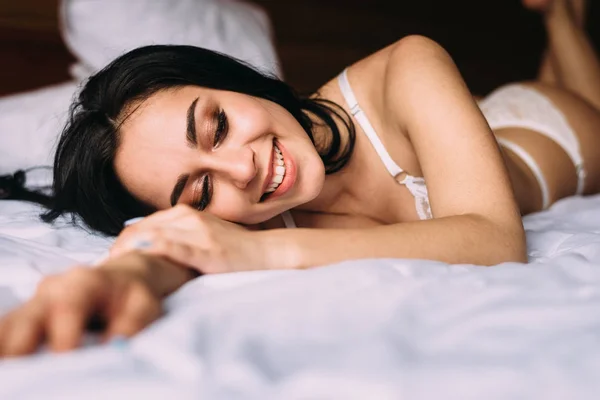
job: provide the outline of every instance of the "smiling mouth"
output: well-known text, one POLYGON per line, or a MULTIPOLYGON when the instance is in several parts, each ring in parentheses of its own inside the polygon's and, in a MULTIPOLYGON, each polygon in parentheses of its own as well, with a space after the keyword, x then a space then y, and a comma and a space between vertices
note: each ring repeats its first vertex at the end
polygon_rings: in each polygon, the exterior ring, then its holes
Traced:
POLYGON ((283 155, 281 151, 274 142, 274 148, 272 164, 273 163, 273 175, 264 194, 262 196, 260 200, 261 202, 267 199, 271 193, 275 192, 280 185, 282 183, 286 173, 286 169, 284 160, 283 155))

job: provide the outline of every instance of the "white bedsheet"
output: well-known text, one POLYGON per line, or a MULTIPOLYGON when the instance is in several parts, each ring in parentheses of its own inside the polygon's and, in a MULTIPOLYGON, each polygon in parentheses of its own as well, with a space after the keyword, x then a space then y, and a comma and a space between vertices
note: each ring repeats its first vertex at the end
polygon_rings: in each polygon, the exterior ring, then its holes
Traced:
MULTIPOLYGON (((364 260, 304 271, 256 272, 204 277, 191 282, 168 300, 169 314, 124 346, 96 345, 62 356, 46 354, 0 363, 0 399, 153 399, 157 398, 274 399, 596 399, 600 390, 600 197, 564 200, 550 210, 527 218, 530 265, 511 264, 490 268, 412 260, 364 260)), ((32 220, 34 208, 23 203, 0 202, 0 313, 29 296, 41 275, 65 268, 72 261, 95 261, 106 249, 110 240, 86 235, 74 228, 54 229, 32 220)))

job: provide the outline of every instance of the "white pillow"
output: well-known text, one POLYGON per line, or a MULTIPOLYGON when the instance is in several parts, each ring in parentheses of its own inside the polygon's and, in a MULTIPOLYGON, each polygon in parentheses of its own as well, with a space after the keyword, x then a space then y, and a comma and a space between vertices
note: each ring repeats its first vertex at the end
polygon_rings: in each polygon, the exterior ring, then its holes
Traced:
POLYGON ((56 141, 65 123, 71 101, 77 89, 77 84, 72 81, 61 84, 19 94, 0 98, 0 175, 11 173, 17 170, 39 165, 52 165, 56 141))
POLYGON ((180 44, 193 45, 219 51, 249 62, 262 70, 279 75, 280 69, 273 44, 270 22, 267 16, 258 6, 235 0, 64 0, 61 4, 62 34, 67 45, 80 62, 71 72, 78 78, 98 70, 123 53, 139 46, 153 44, 180 44))
MULTIPOLYGON (((133 48, 148 44, 189 44, 212 49, 243 59, 266 71, 279 74, 279 67, 271 38, 270 23, 265 13, 255 6, 233 0, 64 0, 61 4, 62 33, 68 46, 80 61, 70 69, 77 80, 83 79, 119 55, 133 48)), ((51 165, 57 140, 66 120, 69 105, 77 89, 78 84, 75 81, 16 95, 0 98, 0 175, 13 172, 18 169, 39 165, 51 165)))

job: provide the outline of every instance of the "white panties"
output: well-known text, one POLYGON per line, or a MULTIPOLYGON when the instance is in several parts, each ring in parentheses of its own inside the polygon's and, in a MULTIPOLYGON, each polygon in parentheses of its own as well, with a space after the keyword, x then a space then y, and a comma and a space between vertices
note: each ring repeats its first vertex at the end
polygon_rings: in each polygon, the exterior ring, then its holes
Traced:
MULTIPOLYGON (((576 194, 582 194, 584 189, 585 171, 578 138, 560 110, 543 95, 534 89, 518 84, 512 84, 497 89, 480 102, 479 106, 492 130, 504 128, 523 128, 531 130, 546 136, 561 146, 571 159, 576 169, 578 180, 576 194)), ((550 196, 547 182, 536 161, 520 146, 504 138, 496 138, 499 144, 511 150, 525 162, 531 170, 539 184, 542 195, 543 209, 547 208, 550 204, 550 196)))

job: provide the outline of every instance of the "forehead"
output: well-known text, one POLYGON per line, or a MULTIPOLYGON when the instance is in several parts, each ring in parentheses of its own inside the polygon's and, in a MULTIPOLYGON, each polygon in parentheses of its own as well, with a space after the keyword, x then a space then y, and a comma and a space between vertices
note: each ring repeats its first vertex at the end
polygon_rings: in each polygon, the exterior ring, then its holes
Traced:
POLYGON ((186 120, 187 109, 196 98, 207 98, 209 91, 205 89, 196 87, 183 87, 176 89, 160 91, 146 99, 133 104, 125 111, 124 121, 119 129, 120 137, 119 144, 115 157, 115 169, 123 185, 135 196, 144 202, 156 206, 156 199, 162 204, 168 201, 163 192, 157 189, 172 186, 179 170, 181 160, 185 159, 188 150, 185 144, 186 120))
POLYGON ((199 97, 205 97, 213 95, 215 91, 199 87, 189 86, 161 90, 142 100, 136 101, 127 106, 123 113, 122 117, 123 123, 120 130, 128 130, 134 125, 141 123, 148 119, 156 119, 164 114, 170 114, 174 112, 181 113, 181 106, 185 111, 193 100, 199 97))
POLYGON ((185 132, 186 126, 187 111, 191 104, 198 98, 196 110, 202 108, 219 96, 219 91, 193 86, 182 87, 158 91, 147 98, 130 104, 124 111, 121 118, 123 122, 120 127, 120 143, 119 150, 127 147, 128 142, 141 140, 156 139, 163 141, 170 141, 180 137, 185 132))

